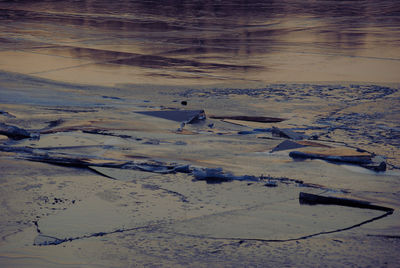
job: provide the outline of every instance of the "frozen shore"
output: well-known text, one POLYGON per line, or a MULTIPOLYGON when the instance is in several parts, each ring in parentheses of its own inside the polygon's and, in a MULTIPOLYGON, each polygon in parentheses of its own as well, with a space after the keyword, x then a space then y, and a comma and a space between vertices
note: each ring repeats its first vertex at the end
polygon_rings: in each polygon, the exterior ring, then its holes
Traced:
POLYGON ((398 90, 395 86, 362 85, 272 84, 260 89, 220 88, 172 89, 168 87, 131 94, 133 88, 88 87, 2 72, 1 76, 2 124, 16 126, 36 135, 15 139, 3 136, 1 145, 2 211, 2 230, 1 261, 5 264, 61 265, 66 260, 64 253, 81 254, 76 263, 69 259, 67 265, 107 265, 120 266, 153 264, 186 266, 194 261, 198 266, 213 265, 235 265, 240 261, 256 266, 265 261, 265 250, 274 252, 272 260, 277 263, 316 265, 322 261, 315 258, 320 253, 326 258, 339 257, 326 262, 331 265, 344 262, 361 264, 396 264, 399 232, 399 156, 394 119, 397 115, 398 90), (315 160, 297 161, 288 155, 293 151, 333 152, 342 155, 364 159, 372 153, 383 157, 387 167, 385 172, 376 172, 353 163, 338 163, 315 160), (393 213, 334 205, 302 205, 299 201, 299 192, 349 198, 393 208, 393 213), (205 112, 206 118, 185 124, 166 118, 188 110, 205 112), (250 121, 250 115, 285 119, 281 122, 266 123, 250 121), (298 133, 295 137, 274 135, 271 127, 298 133), (246 115, 245 120, 212 119, 219 116, 246 115), (312 260, 293 254, 298 250, 310 252, 312 260), (164 111, 161 118, 150 111, 164 111), (356 250, 358 255, 352 255, 348 248, 356 250), (360 263, 360 256, 370 256, 360 263), (16 254, 22 254, 25 258, 15 258, 16 254), (202 176, 196 169, 206 172, 202 176), (373 246, 375 254, 370 253, 373 246))

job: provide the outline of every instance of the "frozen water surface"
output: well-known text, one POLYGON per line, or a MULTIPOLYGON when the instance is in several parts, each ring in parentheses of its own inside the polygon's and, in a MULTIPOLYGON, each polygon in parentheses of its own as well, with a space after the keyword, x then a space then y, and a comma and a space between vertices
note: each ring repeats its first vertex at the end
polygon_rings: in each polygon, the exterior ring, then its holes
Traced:
POLYGON ((255 266, 358 266, 395 267, 399 265, 400 151, 400 78, 400 4, 396 1, 67 1, 0 1, 0 121, 3 133, 8 125, 28 130, 33 139, 15 140, 0 134, 0 266, 9 267, 121 267, 162 266, 166 267, 255 266), (292 149, 276 151, 275 147, 288 139, 271 133, 272 127, 299 132, 299 136, 306 137, 295 150, 327 153, 327 149, 356 157, 382 156, 388 168, 383 172, 375 172, 358 165, 312 160, 296 161, 289 156, 292 149), (304 205, 299 203, 300 192, 360 200, 395 209, 393 213, 335 205, 304 205), (205 111, 206 118, 191 122, 176 122, 158 114, 188 114, 178 110, 205 111), (261 116, 283 119, 276 123, 252 122, 247 119, 261 116), (242 120, 232 120, 228 116, 242 116, 242 120), (194 174, 209 174, 204 180, 194 174))

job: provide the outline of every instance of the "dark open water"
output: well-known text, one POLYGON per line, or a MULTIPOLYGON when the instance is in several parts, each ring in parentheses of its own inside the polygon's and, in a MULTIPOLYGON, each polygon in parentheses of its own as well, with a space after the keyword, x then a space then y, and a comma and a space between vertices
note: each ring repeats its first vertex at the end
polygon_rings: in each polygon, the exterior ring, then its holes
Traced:
MULTIPOLYGON (((163 77, 167 79, 193 78, 197 80, 206 78, 254 80, 258 81, 279 80, 318 80, 365 81, 392 82, 396 80, 395 70, 400 66, 400 2, 395 0, 377 1, 368 0, 358 1, 302 1, 296 0, 274 1, 206 1, 105 1, 105 0, 68 1, 0 1, 0 47, 1 51, 17 49, 36 53, 89 60, 97 64, 141 70, 137 75, 137 80, 146 82, 145 76, 163 77), (341 73, 342 66, 348 66, 349 62, 356 65, 341 73), (375 72, 388 73, 380 76, 375 72), (365 71, 358 71, 365 66, 365 71)), ((44 70, 48 73, 55 72, 51 68, 44 70)))

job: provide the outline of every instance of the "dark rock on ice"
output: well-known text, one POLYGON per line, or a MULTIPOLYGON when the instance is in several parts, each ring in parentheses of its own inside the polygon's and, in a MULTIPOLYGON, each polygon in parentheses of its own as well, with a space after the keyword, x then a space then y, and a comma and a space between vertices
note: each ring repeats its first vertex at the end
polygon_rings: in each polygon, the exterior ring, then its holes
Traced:
POLYGON ((336 205, 352 207, 367 209, 378 210, 388 212, 393 212, 394 209, 382 206, 371 204, 370 202, 354 199, 345 198, 339 197, 325 196, 300 192, 299 195, 299 200, 300 204, 315 205, 321 204, 330 205, 336 205))
POLYGON ((4 135, 10 138, 11 139, 18 140, 28 138, 33 138, 37 139, 39 138, 39 134, 37 133, 31 133, 24 129, 22 129, 16 126, 8 125, 4 123, 0 123, 0 134, 4 135))

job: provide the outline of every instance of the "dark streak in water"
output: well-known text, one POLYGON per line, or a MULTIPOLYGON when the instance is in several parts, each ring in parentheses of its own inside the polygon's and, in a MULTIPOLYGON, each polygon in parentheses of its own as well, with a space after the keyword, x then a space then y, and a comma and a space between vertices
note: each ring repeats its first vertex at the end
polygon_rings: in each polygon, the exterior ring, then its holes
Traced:
POLYGON ((110 63, 133 66, 137 66, 149 68, 172 68, 176 69, 189 68, 196 68, 210 70, 216 69, 239 70, 245 71, 249 69, 258 69, 262 68, 258 66, 244 65, 221 64, 217 63, 205 63, 197 61, 192 60, 188 60, 178 59, 160 56, 152 55, 143 55, 128 59, 120 59, 108 62, 110 63))

